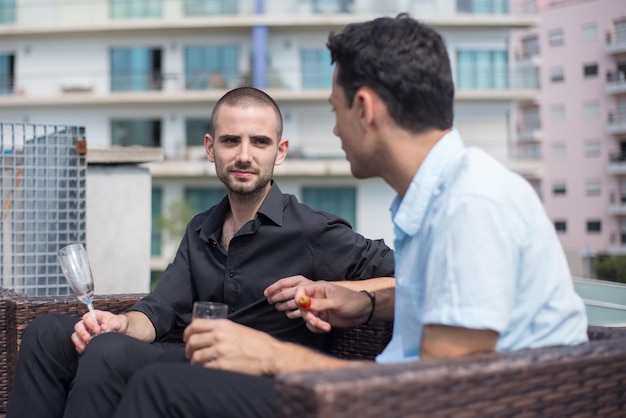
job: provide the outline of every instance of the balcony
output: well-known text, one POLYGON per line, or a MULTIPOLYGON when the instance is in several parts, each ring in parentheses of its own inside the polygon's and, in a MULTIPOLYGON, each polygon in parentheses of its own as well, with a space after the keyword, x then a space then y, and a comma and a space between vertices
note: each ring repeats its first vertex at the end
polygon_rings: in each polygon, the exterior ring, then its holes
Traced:
POLYGON ((540 142, 543 138, 543 134, 540 125, 536 124, 519 124, 517 128, 517 142, 527 143, 540 142))
POLYGON ((607 31, 606 36, 606 40, 605 51, 610 55, 614 55, 621 54, 626 52, 626 33, 615 33, 612 31, 607 31))
POLYGON ((609 247, 607 253, 610 255, 626 255, 626 231, 615 230, 611 232, 610 237, 610 242, 609 247))
POLYGON ((626 93, 626 72, 622 70, 623 71, 607 72, 607 81, 605 89, 608 95, 614 95, 626 93))
POLYGON ((612 135, 619 135, 626 134, 626 114, 617 114, 614 112, 609 112, 607 119, 607 132, 612 135))
POLYGON ((609 196, 609 200, 608 213, 611 215, 617 216, 622 215, 626 215, 626 194, 617 193, 617 192, 612 191, 609 196))
MULTIPOLYGON (((243 68, 234 72, 223 71, 216 76, 215 71, 208 71, 203 75, 196 73, 163 73, 159 71, 131 75, 117 73, 109 76, 108 70, 81 72, 64 71, 58 68, 16 77, 14 90, 0 95, 0 108, 14 108, 36 106, 96 106, 120 104, 152 104, 159 105, 205 103, 219 99, 226 91, 239 86, 250 86, 254 75, 248 70, 243 68)), ((292 61, 281 66, 280 70, 270 68, 266 75, 267 86, 265 90, 277 100, 292 102, 326 102, 330 93, 331 74, 328 68, 314 74, 310 69, 305 72, 296 70, 301 65, 292 61)), ((503 77, 499 83, 471 83, 456 88, 456 101, 509 101, 513 100, 530 101, 538 99, 539 91, 533 84, 525 84, 520 74, 511 73, 508 77, 503 77)), ((490 73, 473 78, 484 80, 491 79, 494 75, 490 73)), ((108 65, 103 61, 102 66, 108 65)))
POLYGON ((614 152, 609 154, 609 163, 607 169, 608 174, 615 175, 626 175, 626 152, 619 151, 621 152, 614 152))
POLYGON ((0 35, 6 37, 39 34, 52 34, 131 32, 135 33, 144 32, 163 33, 168 31, 193 30, 206 35, 207 30, 222 30, 226 28, 248 28, 259 25, 298 28, 305 26, 323 28, 336 28, 358 20, 363 20, 382 15, 394 15, 400 12, 409 12, 434 26, 511 27, 525 28, 536 24, 540 20, 534 3, 530 0, 423 0, 419 1, 391 0, 383 2, 376 0, 264 0, 260 8, 257 0, 137 0, 123 4, 104 0, 94 4, 87 2, 65 2, 51 7, 46 1, 33 4, 18 3, 11 22, 0 22, 0 35))

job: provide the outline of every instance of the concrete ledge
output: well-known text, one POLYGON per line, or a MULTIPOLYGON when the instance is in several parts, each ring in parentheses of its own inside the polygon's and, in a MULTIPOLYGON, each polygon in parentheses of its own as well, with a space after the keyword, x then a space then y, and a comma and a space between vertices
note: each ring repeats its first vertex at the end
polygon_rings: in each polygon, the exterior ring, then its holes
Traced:
POLYGON ((87 153, 87 164, 104 164, 108 165, 129 164, 140 164, 165 160, 162 148, 133 146, 127 147, 115 147, 103 149, 97 149, 88 148, 87 153))

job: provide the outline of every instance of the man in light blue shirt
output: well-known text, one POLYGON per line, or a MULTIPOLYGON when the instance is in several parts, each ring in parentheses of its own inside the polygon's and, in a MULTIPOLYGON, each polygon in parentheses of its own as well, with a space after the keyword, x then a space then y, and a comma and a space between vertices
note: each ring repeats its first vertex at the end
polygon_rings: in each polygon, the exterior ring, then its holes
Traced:
POLYGON ((479 149, 465 148, 457 131, 453 130, 443 136, 432 149, 420 167, 403 197, 398 196, 391 206, 396 236, 396 261, 395 326, 393 340, 376 361, 389 362, 412 360, 419 358, 423 324, 435 324, 473 329, 492 330, 498 334, 495 351, 507 351, 545 346, 585 342, 587 325, 582 301, 574 293, 568 266, 553 226, 546 216, 538 196, 526 180, 511 172, 479 149))
MULTIPOLYGON (((370 295, 322 281, 296 288, 294 298, 277 306, 291 317, 303 317, 310 329, 326 333, 332 326, 348 327, 374 320, 395 320, 392 340, 377 361, 394 362, 577 343, 587 341, 585 307, 575 292, 560 243, 531 185, 480 150, 465 148, 458 133, 453 128, 454 85, 447 50, 439 33, 405 15, 349 25, 340 33, 330 35, 328 44, 335 67, 330 102, 337 117, 333 132, 339 138, 355 178, 381 177, 394 189, 398 196, 391 207, 396 236, 396 288, 381 289, 370 295)), ((333 358, 294 344, 278 341, 268 335, 225 320, 194 320, 185 331, 186 351, 190 365, 151 365, 133 377, 121 401, 118 417, 166 417, 170 411, 191 411, 183 416, 220 416, 222 399, 235 398, 238 406, 264 405, 271 411, 276 397, 267 378, 281 372, 355 366, 355 362, 333 358), (209 382, 220 382, 207 389, 209 382)), ((269 302, 280 289, 270 286, 266 292, 269 302)))

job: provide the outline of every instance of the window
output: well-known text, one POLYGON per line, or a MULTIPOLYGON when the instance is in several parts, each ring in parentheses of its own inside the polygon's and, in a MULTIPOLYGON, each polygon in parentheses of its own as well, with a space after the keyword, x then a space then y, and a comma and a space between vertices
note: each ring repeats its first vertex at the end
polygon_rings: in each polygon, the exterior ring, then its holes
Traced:
POLYGON ((584 41, 593 41, 597 39, 598 37, 598 27, 596 23, 586 23, 581 25, 581 39, 584 41))
POLYGON ((151 213, 152 220, 151 233, 151 256, 161 256, 162 238, 161 224, 162 208, 162 188, 152 188, 151 213))
POLYGON ((588 233, 600 233, 601 231, 601 221, 599 220, 587 220, 586 225, 586 229, 588 233))
POLYGON ((456 0, 457 10, 458 13, 487 14, 507 14, 509 10, 509 2, 506 0, 456 0))
POLYGON ((15 22, 16 16, 16 9, 15 0, 0 0, 0 24, 5 23, 10 23, 15 22))
POLYGON ((139 47, 132 48, 113 48, 111 51, 111 91, 137 91, 160 90, 162 77, 161 72, 161 50, 139 47))
POLYGON ((549 45, 552 46, 559 46, 564 44, 564 37, 562 29, 553 29, 548 32, 548 37, 549 45))
POLYGON ((557 67, 555 67, 551 68, 551 81, 554 82, 560 82, 564 81, 565 78, 564 73, 564 68, 561 66, 557 67))
POLYGON ((565 182, 557 182, 553 184, 553 194, 556 195, 565 195, 566 193, 566 186, 565 182))
POLYGON ((211 125, 209 117, 205 118, 196 119, 190 118, 186 119, 186 146, 204 146, 204 135, 211 132, 211 125))
POLYGON ((117 120, 112 120, 112 125, 111 129, 112 135, 112 144, 115 145, 129 146, 136 145, 150 147, 160 147, 161 143, 161 121, 149 119, 121 119, 117 120))
POLYGON ((507 89, 509 84, 508 77, 508 62, 507 51, 503 50, 486 50, 482 51, 474 50, 463 50, 457 52, 457 86, 461 89, 507 89))
POLYGON ((160 17, 162 14, 162 0, 110 0, 110 10, 112 18, 123 18, 146 17, 160 17))
POLYGON ((567 231, 567 224, 566 220, 555 220, 554 223, 555 229, 557 232, 564 233, 567 231))
POLYGON ((239 48, 235 45, 223 45, 219 46, 197 46, 185 48, 185 83, 186 89, 193 90, 218 89, 226 89, 238 85, 239 79, 239 48))
POLYGON ((538 36, 534 35, 522 39, 522 43, 523 57, 527 58, 540 55, 540 49, 538 36))
POLYGON ((331 87, 332 83, 333 66, 331 64, 330 51, 325 48, 306 48, 301 50, 300 56, 302 72, 302 87, 305 89, 327 89, 331 87))
POLYGON ((231 0, 227 1, 223 0, 184 0, 184 10, 186 16, 203 16, 214 15, 237 14, 238 12, 239 1, 235 0, 231 0))
POLYGON ((584 144, 584 149, 585 157, 599 157, 600 155, 600 141, 598 140, 587 140, 584 144))
POLYGON ((586 196, 597 196, 601 195, 601 183, 600 179, 587 179, 585 183, 585 192, 586 196))
POLYGON ((551 151, 552 157, 557 159, 564 158, 566 155, 566 144, 563 142, 557 142, 552 144, 551 151))
POLYGON ((585 64, 583 68, 583 74, 585 78, 592 77, 596 77, 598 74, 598 66, 597 62, 592 64, 585 64))
POLYGON ((0 54, 0 95, 5 94, 12 94, 14 91, 14 54, 0 54))
POLYGON ((304 187, 302 191, 303 193, 302 198, 303 202, 313 208, 335 214, 345 219, 356 229, 356 191, 354 187, 304 187))
POLYGON ((595 118, 599 116, 600 110, 600 105, 598 101, 591 101, 589 102, 585 102, 584 105, 584 113, 585 117, 590 118, 595 118))
POLYGON ((565 119, 565 106, 561 104, 556 104, 551 107, 551 117, 553 121, 560 121, 565 119))
POLYGON ((217 204, 226 196, 226 191, 224 187, 206 188, 208 187, 189 187, 185 189, 185 201, 192 211, 194 215, 205 211, 217 204))

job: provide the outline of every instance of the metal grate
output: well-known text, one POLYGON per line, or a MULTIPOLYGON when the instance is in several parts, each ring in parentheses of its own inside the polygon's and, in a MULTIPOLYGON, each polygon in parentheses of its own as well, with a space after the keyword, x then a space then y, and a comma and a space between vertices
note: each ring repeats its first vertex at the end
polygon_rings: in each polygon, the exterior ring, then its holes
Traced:
POLYGON ((84 153, 77 153, 77 146, 84 146, 84 127, 0 123, 0 285, 28 295, 63 295, 71 293, 57 263, 56 252, 60 247, 74 242, 86 244, 86 159, 84 153))

